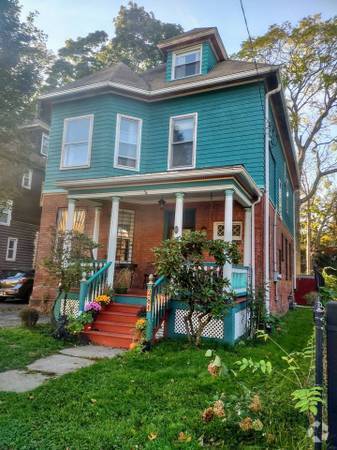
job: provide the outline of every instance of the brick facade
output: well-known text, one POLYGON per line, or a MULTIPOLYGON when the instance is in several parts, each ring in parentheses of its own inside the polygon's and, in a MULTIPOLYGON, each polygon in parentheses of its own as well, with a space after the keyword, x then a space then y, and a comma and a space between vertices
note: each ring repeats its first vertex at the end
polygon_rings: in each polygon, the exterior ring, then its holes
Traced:
MULTIPOLYGON (((144 274, 153 272, 153 248, 159 246, 164 236, 164 210, 159 208, 158 204, 128 204, 121 202, 120 208, 135 211, 135 223, 132 259, 137 267, 132 287, 142 288, 144 280, 144 274)), ((67 196, 63 194, 44 195, 37 258, 38 265, 35 280, 34 290, 31 299, 31 304, 42 309, 49 309, 57 293, 57 286, 52 285, 45 270, 41 265, 41 261, 49 255, 51 243, 51 227, 56 225, 57 212, 60 207, 67 207, 67 196)), ((186 201, 185 208, 195 208, 195 230, 206 230, 208 238, 213 238, 213 222, 223 221, 224 211, 224 202, 220 201, 194 203, 186 201)), ((263 200, 255 208, 255 251, 256 287, 263 287, 263 200)), ((271 284, 271 307, 274 312, 283 313, 287 311, 288 305, 288 297, 291 292, 292 281, 284 279, 280 282, 271 284)), ((100 224, 98 258, 106 259, 107 251, 110 217, 111 205, 109 201, 103 201, 102 206, 100 224)), ((85 231, 90 237, 93 233, 94 217, 94 209, 97 204, 89 201, 79 201, 77 207, 86 208, 86 218, 85 231)), ((282 246, 282 233, 284 247, 286 238, 289 245, 293 245, 291 235, 278 217, 277 252, 282 246)), ((234 202, 233 220, 242 222, 242 240, 238 242, 241 255, 243 254, 244 220, 244 208, 239 204, 234 202)), ((271 230, 270 262, 271 276, 273 273, 273 225, 274 211, 271 206, 270 218, 271 230)), ((174 210, 174 204, 166 204, 165 210, 174 210)), ((286 263, 285 258, 281 263, 284 275, 286 270, 286 263)), ((288 278, 293 264, 288 263, 288 278)))

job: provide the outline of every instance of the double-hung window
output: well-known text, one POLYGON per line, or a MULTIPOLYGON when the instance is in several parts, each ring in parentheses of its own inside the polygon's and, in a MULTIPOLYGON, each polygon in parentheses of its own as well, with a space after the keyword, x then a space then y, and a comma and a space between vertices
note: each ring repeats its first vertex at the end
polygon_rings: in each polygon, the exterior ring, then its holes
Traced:
POLYGON ((41 142, 41 146, 40 151, 42 155, 47 157, 48 156, 49 142, 49 138, 48 134, 44 133, 42 133, 41 142))
POLYGON ((18 240, 17 238, 9 237, 8 238, 7 243, 6 256, 6 260, 9 261, 14 261, 16 260, 16 256, 17 250, 18 240))
POLYGON ((140 160, 141 137, 142 127, 142 120, 138 118, 117 114, 116 133, 115 151, 114 162, 114 167, 132 170, 139 170, 140 160))
POLYGON ((199 75, 201 72, 201 50, 199 47, 198 49, 187 51, 183 53, 173 53, 172 79, 174 80, 196 75, 199 75))
POLYGON ((171 117, 170 122, 169 158, 168 165, 168 169, 178 169, 191 168, 195 167, 196 140, 197 118, 197 113, 186 115, 181 116, 171 117))
POLYGON ((10 200, 9 200, 6 202, 0 203, 0 225, 4 225, 8 226, 11 224, 12 210, 13 206, 13 202, 10 200))
POLYGON ((78 168, 89 167, 90 161, 92 139, 93 119, 93 115, 74 117, 65 119, 64 123, 63 142, 62 147, 61 168, 65 169, 72 168, 78 168))
POLYGON ((31 189, 32 185, 33 172, 32 169, 29 169, 25 171, 22 178, 22 187, 29 190, 31 189))

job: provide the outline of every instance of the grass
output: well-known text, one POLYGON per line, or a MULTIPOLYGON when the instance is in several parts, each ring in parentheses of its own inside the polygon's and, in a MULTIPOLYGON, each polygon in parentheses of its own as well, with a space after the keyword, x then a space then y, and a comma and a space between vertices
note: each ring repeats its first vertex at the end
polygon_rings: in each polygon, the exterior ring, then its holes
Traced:
MULTIPOLYGON (((198 449, 202 444, 208 448, 243 449, 275 448, 302 449, 307 426, 305 418, 294 411, 290 399, 291 387, 275 374, 270 377, 259 374, 242 373, 239 377, 212 378, 207 371, 208 362, 205 357, 206 344, 199 350, 189 347, 185 342, 167 341, 156 346, 152 352, 144 354, 130 353, 112 360, 103 360, 90 367, 51 381, 30 393, 22 394, 0 393, 0 449, 82 449, 158 449, 162 450, 179 448, 198 449), (261 396, 263 405, 262 418, 264 431, 247 434, 240 430, 236 423, 231 429, 219 419, 206 423, 201 420, 201 412, 222 392, 227 396, 240 390, 243 381, 252 393, 258 392, 261 396), (187 439, 182 441, 177 438, 182 431, 187 439)), ((278 342, 290 351, 299 350, 304 347, 312 330, 311 310, 299 310, 288 314, 277 338, 278 342)), ((218 346, 217 351, 230 368, 236 360, 246 357, 257 359, 269 357, 275 368, 281 368, 280 351, 270 343, 238 345, 231 350, 218 346)), ((44 340, 50 344, 49 339, 44 335, 44 340)))
POLYGON ((50 326, 46 325, 37 325, 35 328, 31 329, 21 327, 5 328, 0 328, 0 372, 11 369, 18 369, 23 368, 28 364, 37 359, 51 354, 64 347, 65 344, 61 341, 56 340, 50 336, 51 330, 50 326))

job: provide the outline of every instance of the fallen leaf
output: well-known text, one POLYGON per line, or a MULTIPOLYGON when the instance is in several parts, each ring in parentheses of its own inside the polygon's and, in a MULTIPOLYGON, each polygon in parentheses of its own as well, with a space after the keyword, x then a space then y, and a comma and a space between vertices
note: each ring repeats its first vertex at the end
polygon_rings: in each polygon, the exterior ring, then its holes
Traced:
POLYGON ((148 435, 148 439, 151 441, 155 440, 157 437, 158 436, 157 433, 152 432, 148 435))
POLYGON ((97 402, 97 400, 96 399, 92 399, 90 400, 92 404, 98 403, 97 402))
POLYGON ((191 442, 192 438, 191 436, 183 432, 180 432, 178 436, 178 441, 181 442, 191 442))

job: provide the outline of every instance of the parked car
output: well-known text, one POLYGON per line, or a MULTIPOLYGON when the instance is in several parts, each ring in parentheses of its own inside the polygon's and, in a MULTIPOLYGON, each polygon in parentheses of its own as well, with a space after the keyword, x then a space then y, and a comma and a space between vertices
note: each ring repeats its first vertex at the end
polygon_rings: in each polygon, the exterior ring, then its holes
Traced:
POLYGON ((25 272, 21 271, 14 274, 9 274, 0 279, 0 299, 17 299, 22 300, 28 303, 30 296, 32 292, 34 280, 34 271, 25 272))

